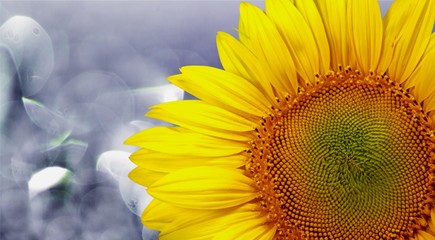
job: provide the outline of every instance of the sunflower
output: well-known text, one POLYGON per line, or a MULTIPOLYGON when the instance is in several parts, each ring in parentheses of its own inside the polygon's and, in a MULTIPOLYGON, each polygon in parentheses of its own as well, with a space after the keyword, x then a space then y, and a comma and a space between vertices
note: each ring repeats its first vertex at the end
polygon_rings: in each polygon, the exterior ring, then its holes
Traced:
POLYGON ((143 225, 159 231, 162 239, 435 239, 435 66, 435 36, 432 32, 435 16, 435 0, 396 0, 382 20, 377 0, 265 0, 265 11, 247 3, 241 3, 238 39, 224 32, 217 33, 217 46, 223 69, 204 66, 189 66, 179 69, 182 73, 169 77, 169 81, 195 96, 199 99, 163 103, 153 107, 146 115, 175 125, 150 128, 131 136, 125 143, 141 147, 130 158, 137 166, 129 175, 132 180, 145 186, 154 199, 142 214, 143 225))

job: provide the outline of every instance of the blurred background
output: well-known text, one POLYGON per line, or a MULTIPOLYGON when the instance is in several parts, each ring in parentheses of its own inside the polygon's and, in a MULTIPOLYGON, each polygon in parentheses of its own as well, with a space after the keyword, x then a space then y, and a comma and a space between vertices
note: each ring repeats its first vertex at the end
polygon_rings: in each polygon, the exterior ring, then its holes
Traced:
MULTIPOLYGON (((139 216, 150 200, 144 188, 131 182, 126 176, 134 166, 127 158, 134 148, 123 145, 123 141, 129 136, 151 126, 165 124, 143 117, 149 107, 160 102, 190 98, 179 89, 167 83, 165 77, 179 72, 178 68, 185 65, 206 65, 220 67, 215 42, 216 31, 225 31, 235 35, 239 13, 239 1, 195 1, 0 1, 0 240, 35 240, 44 239, 63 240, 82 239, 86 240, 157 239, 157 233, 143 228, 139 216)), ((380 1, 384 13, 392 1, 380 1)), ((262 1, 253 1, 257 5, 263 7, 262 1)))

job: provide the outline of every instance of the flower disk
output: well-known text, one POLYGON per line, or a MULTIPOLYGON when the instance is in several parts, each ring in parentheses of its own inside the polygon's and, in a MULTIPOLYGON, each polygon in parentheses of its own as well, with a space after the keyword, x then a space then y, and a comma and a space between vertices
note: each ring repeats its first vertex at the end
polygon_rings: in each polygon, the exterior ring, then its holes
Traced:
POLYGON ((271 221, 279 222, 278 235, 284 239, 293 235, 292 230, 299 229, 307 236, 313 239, 385 239, 397 236, 411 236, 415 228, 420 225, 426 225, 425 220, 429 216, 434 189, 433 174, 429 169, 434 169, 434 139, 430 137, 431 131, 420 106, 403 90, 384 79, 375 81, 369 78, 340 80, 344 75, 336 79, 330 77, 324 82, 313 86, 281 110, 263 121, 262 128, 257 129, 257 140, 252 143, 248 169, 262 191, 261 202, 271 221))

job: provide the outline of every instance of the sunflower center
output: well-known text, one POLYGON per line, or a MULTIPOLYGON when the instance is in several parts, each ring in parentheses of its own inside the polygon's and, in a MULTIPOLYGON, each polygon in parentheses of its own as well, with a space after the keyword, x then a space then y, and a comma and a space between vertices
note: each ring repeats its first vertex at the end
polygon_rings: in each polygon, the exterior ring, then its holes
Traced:
POLYGON ((420 106, 404 91, 384 77, 358 79, 354 77, 344 77, 337 74, 335 78, 330 76, 302 93, 295 99, 282 102, 282 109, 264 119, 257 131, 257 139, 253 141, 247 166, 248 172, 257 183, 261 191, 259 202, 271 221, 278 226, 277 238, 344 239, 384 239, 410 236, 418 229, 425 229, 432 202, 435 153, 434 134, 420 106))

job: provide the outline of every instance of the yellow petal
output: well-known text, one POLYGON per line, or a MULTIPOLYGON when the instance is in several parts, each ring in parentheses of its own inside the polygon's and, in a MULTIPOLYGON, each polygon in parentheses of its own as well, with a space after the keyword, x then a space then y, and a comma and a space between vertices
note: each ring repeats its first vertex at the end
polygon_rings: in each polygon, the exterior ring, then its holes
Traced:
POLYGON ((180 212, 176 210, 180 209, 178 208, 162 202, 156 199, 153 199, 143 212, 141 217, 142 223, 150 229, 157 230, 161 229, 167 225, 165 224, 171 223, 176 215, 180 213, 180 212))
POLYGON ((265 0, 265 6, 267 15, 273 22, 276 26, 285 42, 287 47, 290 51, 291 56, 295 65, 297 72, 305 81, 305 82, 313 84, 315 81, 315 74, 320 72, 319 52, 313 35, 308 25, 303 17, 292 3, 287 0, 265 0))
POLYGON ((435 235, 433 235, 427 232, 422 230, 418 230, 416 234, 417 240, 433 240, 435 239, 435 235))
POLYGON ((240 11, 240 13, 237 31, 238 31, 238 37, 239 39, 247 48, 252 49, 251 38, 250 40, 249 33, 250 29, 247 26, 248 17, 245 12, 240 11))
POLYGON ((205 211, 192 211, 183 216, 178 217, 171 223, 161 230, 160 239, 210 239, 234 224, 235 223, 240 222, 257 217, 260 217, 261 212, 258 211, 258 204, 245 204, 239 207, 205 211))
POLYGON ((169 77, 168 80, 195 96, 209 103, 236 113, 240 115, 257 116, 263 116, 270 112, 270 105, 264 95, 250 82, 234 74, 215 68, 203 66, 190 66, 181 68, 182 74, 169 77))
POLYGON ((331 59, 331 68, 334 70, 338 70, 338 66, 340 65, 345 67, 349 65, 349 58, 348 60, 349 52, 346 36, 346 0, 316 0, 316 4, 319 10, 320 14, 322 18, 328 40, 331 53, 330 55, 331 59))
POLYGON ((272 71, 267 75, 268 79, 275 88, 276 91, 282 95, 290 94, 294 96, 296 95, 298 89, 298 85, 295 67, 288 49, 275 26, 262 10, 248 3, 241 3, 240 12, 240 21, 246 21, 243 23, 244 28, 238 31, 246 31, 240 34, 247 36, 240 39, 253 53, 257 58, 262 66, 267 66, 272 71))
POLYGON ((253 215, 248 218, 244 218, 230 225, 224 230, 213 238, 217 240, 236 239, 249 239, 268 240, 272 239, 275 234, 276 230, 276 226, 272 224, 266 224, 267 220, 266 216, 261 216, 263 217, 253 215))
POLYGON ((161 178, 167 174, 166 172, 156 171, 155 171, 140 167, 136 167, 129 173, 128 177, 135 182, 141 185, 145 186, 149 186, 153 183, 161 178))
POLYGON ((427 232, 435 236, 435 210, 432 206, 432 208, 430 212, 430 217, 427 221, 428 227, 427 225, 426 232, 427 232))
POLYGON ((248 80, 262 92, 268 99, 271 105, 276 105, 275 97, 270 81, 268 81, 268 74, 272 71, 267 66, 261 65, 256 56, 244 45, 229 34, 223 32, 219 32, 216 39, 219 56, 222 64, 225 70, 238 75, 248 80))
POLYGON ((383 27, 380 8, 377 0, 353 0, 348 1, 347 10, 347 30, 349 39, 348 41, 352 47, 353 53, 350 57, 355 57, 354 61, 358 63, 360 69, 364 74, 368 75, 370 71, 375 71, 377 67, 381 52, 383 27))
POLYGON ((182 214, 186 214, 188 210, 172 206, 172 205, 164 203, 156 199, 153 199, 148 206, 147 206, 142 214, 141 219, 142 223, 150 229, 159 230, 163 228, 168 224, 174 221, 175 216, 182 214))
POLYGON ((189 240, 193 239, 197 240, 202 239, 211 239, 217 232, 219 228, 225 227, 225 225, 215 225, 216 219, 214 218, 221 216, 223 212, 227 212, 227 209, 219 210, 206 211, 202 211, 199 213, 186 212, 184 216, 178 218, 173 222, 160 229, 161 231, 159 237, 160 240, 171 240, 175 239, 180 240, 189 240))
POLYGON ((419 102, 422 102, 433 94, 435 94, 435 78, 434 80, 435 72, 435 65, 434 67, 435 59, 435 34, 432 34, 430 41, 426 50, 420 62, 414 71, 406 82, 406 87, 409 88, 415 86, 414 93, 415 96, 419 102))
POLYGON ((218 107, 208 104, 198 100, 185 100, 179 101, 169 102, 153 106, 151 111, 147 113, 147 116, 153 118, 165 121, 204 134, 230 139, 244 141, 249 141, 252 137, 245 134, 241 134, 241 132, 248 132, 254 130, 256 123, 254 122, 218 107))
POLYGON ((411 1, 407 0, 397 0, 392 5, 386 15, 384 21, 384 35, 383 50, 378 72, 382 73, 387 71, 389 77, 399 83, 403 83, 409 77, 416 67, 420 60, 428 44, 434 23, 435 13, 435 2, 428 0, 411 1))
POLYGON ((426 230, 426 231, 435 236, 435 208, 432 207, 430 215, 430 219, 428 221, 428 226, 426 230))
POLYGON ((243 142, 239 142, 211 137, 178 127, 162 127, 154 127, 137 133, 126 140, 125 144, 138 146, 147 149, 159 152, 176 155, 213 157, 233 155, 244 151, 247 147, 247 143, 243 142))
POLYGON ((254 183, 251 179, 243 175, 241 171, 215 167, 196 167, 183 169, 170 173, 153 184, 148 187, 148 193, 155 198, 168 203, 181 207, 196 209, 219 209, 237 206, 245 203, 257 197, 256 189, 253 187, 254 183))
POLYGON ((313 0, 296 0, 295 5, 304 18, 307 24, 308 24, 315 39, 318 51, 319 51, 320 65, 320 73, 322 74, 327 73, 330 69, 330 49, 323 22, 319 12, 313 0))
POLYGON ((141 149, 130 156, 130 160, 134 163, 140 167, 153 171, 162 172, 170 172, 185 168, 199 166, 218 166, 231 168, 235 169, 244 165, 246 160, 246 157, 242 155, 234 155, 221 157, 217 158, 207 157, 189 157, 177 155, 173 155, 147 150, 149 149, 141 149))
MULTIPOLYGON (((435 94, 433 94, 429 96, 424 102, 423 109, 427 112, 435 111, 435 94)), ((435 121, 434 122, 435 124, 435 121)))

